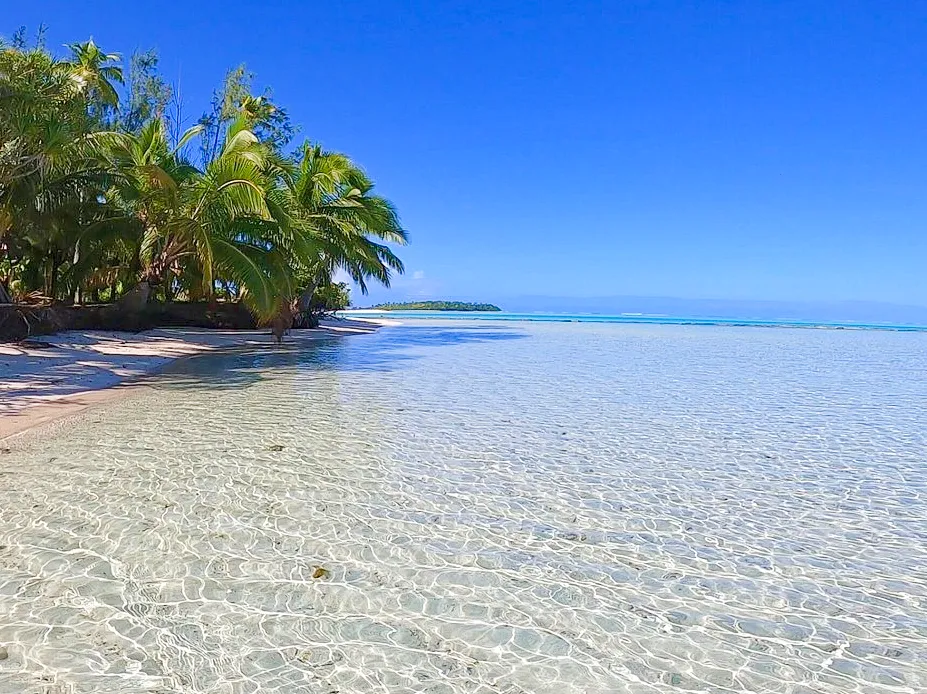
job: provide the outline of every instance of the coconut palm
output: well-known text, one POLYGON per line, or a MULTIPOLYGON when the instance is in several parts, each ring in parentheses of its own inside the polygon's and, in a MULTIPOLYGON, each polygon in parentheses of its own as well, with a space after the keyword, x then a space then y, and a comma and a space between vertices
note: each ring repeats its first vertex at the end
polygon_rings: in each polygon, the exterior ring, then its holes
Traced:
POLYGON ((286 255, 292 249, 278 219, 273 216, 270 203, 274 182, 268 165, 271 153, 246 126, 246 119, 238 118, 230 125, 221 151, 192 181, 184 196, 181 213, 167 228, 181 238, 193 261, 193 270, 198 274, 199 286, 192 285, 191 290, 211 298, 219 282, 231 283, 242 289, 243 298, 260 318, 272 315, 281 296, 291 293, 291 277, 286 255))
POLYGON ((296 227, 314 252, 297 259, 296 268, 301 280, 301 292, 298 300, 299 310, 306 310, 317 287, 326 284, 337 269, 345 270, 363 293, 367 293, 367 282, 372 278, 388 287, 393 272, 403 272, 403 264, 387 244, 403 245, 409 240, 393 205, 385 198, 373 194, 373 183, 365 173, 345 155, 324 151, 318 144, 304 144, 295 163, 282 176, 280 207, 290 210, 296 227))
MULTIPOLYGON (((123 227, 125 236, 135 238, 136 267, 139 273, 139 289, 146 302, 152 285, 159 285, 171 267, 183 252, 179 242, 173 238, 167 230, 172 220, 179 214, 182 188, 199 172, 177 154, 179 149, 170 147, 164 123, 157 118, 145 124, 138 133, 122 133, 113 140, 109 155, 113 170, 120 173, 116 184, 108 194, 108 199, 118 212, 108 225, 110 230, 114 227, 123 227)), ((182 144, 198 134, 195 128, 185 133, 182 144)))
POLYGON ((137 294, 143 304, 154 287, 160 287, 168 299, 175 288, 183 291, 189 298, 213 298, 218 283, 232 284, 260 317, 271 315, 281 293, 289 292, 290 275, 284 253, 287 249, 286 240, 267 203, 274 182, 267 169, 268 151, 245 125, 244 118, 231 123, 219 153, 200 171, 179 154, 185 144, 201 132, 200 125, 187 131, 176 146, 170 148, 164 124, 158 120, 146 124, 138 135, 123 134, 113 152, 113 165, 124 173, 122 184, 115 189, 113 198, 133 219, 139 231, 138 244, 139 285, 137 294))
POLYGON ((43 50, 18 50, 0 45, 0 206, 12 205, 17 191, 28 197, 28 185, 35 185, 35 178, 45 175, 54 166, 69 158, 69 148, 92 128, 86 113, 86 102, 77 97, 70 71, 43 50), (16 189, 23 184, 27 187, 25 192, 16 189))
POLYGON ((40 49, 22 50, 3 48, 0 52, 0 238, 4 239, 7 257, 17 258, 20 274, 31 279, 30 286, 41 285, 45 294, 55 299, 59 288, 59 271, 70 262, 77 237, 98 212, 100 205, 97 195, 105 187, 108 176, 105 163, 95 156, 102 134, 88 111, 88 101, 76 87, 70 67, 40 49))
MULTIPOLYGON (((365 293, 371 280, 389 284, 392 274, 404 268, 390 246, 405 244, 407 236, 391 203, 373 192, 373 182, 347 157, 308 143, 291 155, 284 152, 293 130, 285 111, 266 98, 247 95, 247 80, 236 79, 234 98, 222 98, 223 110, 213 122, 205 159, 196 166, 183 154, 188 143, 201 135, 201 127, 192 128, 174 141, 160 114, 129 127, 114 117, 119 105, 117 88, 123 81, 117 54, 105 53, 92 41, 70 45, 71 57, 60 61, 43 49, 0 45, 0 283, 20 295, 39 290, 53 300, 107 296, 110 300, 134 287, 124 305, 143 307, 151 298, 217 301, 218 297, 243 301, 261 321, 286 323, 297 298, 307 307, 316 288, 330 286, 334 272, 344 269, 365 293)), ((0 300, 10 298, 4 288, 0 300)))
POLYGON ((117 64, 121 59, 120 54, 103 52, 90 38, 87 42, 70 44, 67 46, 72 54, 72 59, 67 63, 78 91, 86 95, 91 102, 114 109, 118 107, 119 98, 114 84, 124 85, 124 78, 122 70, 117 64))

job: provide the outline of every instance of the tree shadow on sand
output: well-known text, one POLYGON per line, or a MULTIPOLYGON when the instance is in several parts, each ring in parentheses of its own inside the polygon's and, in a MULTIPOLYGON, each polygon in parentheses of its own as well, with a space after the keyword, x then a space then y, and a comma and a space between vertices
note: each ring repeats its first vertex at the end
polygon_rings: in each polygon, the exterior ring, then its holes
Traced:
POLYGON ((201 389, 220 390, 247 387, 263 380, 297 370, 355 372, 388 372, 403 368, 424 356, 423 349, 469 344, 524 339, 528 334, 522 330, 481 327, 454 327, 404 326, 368 335, 325 338, 314 341, 286 341, 280 346, 257 346, 211 353, 180 360, 149 381, 150 386, 161 389, 201 389))

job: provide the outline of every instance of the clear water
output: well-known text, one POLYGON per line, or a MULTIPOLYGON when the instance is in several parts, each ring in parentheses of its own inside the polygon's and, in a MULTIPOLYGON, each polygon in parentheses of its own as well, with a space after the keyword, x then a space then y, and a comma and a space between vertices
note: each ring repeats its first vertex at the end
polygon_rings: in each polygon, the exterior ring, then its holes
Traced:
POLYGON ((583 313, 516 313, 500 311, 494 312, 400 310, 392 311, 364 309, 348 312, 351 314, 377 318, 423 320, 433 319, 446 320, 488 321, 574 322, 637 324, 775 327, 796 327, 850 329, 872 329, 927 332, 927 326, 914 324, 868 323, 845 321, 819 321, 693 316, 652 315, 637 313, 614 315, 583 313))
POLYGON ((912 693, 927 691, 927 333, 730 327, 432 321, 301 347, 194 358, 131 396, 90 412, 65 428, 20 442, 0 458, 0 692, 449 692, 665 692, 912 693))

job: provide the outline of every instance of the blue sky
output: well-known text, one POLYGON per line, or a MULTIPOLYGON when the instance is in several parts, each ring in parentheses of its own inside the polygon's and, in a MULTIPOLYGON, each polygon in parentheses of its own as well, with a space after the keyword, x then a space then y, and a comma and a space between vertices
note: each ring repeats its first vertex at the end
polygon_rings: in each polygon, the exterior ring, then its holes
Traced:
POLYGON ((157 48, 167 77, 180 82, 188 115, 193 121, 228 68, 244 61, 302 127, 302 135, 353 155, 397 204, 413 241, 402 253, 409 270, 391 292, 375 291, 370 299, 429 297, 501 301, 522 295, 590 297, 629 295, 733 300, 826 301, 865 300, 927 306, 927 5, 923 2, 469 2, 362 0, 353 3, 289 2, 196 2, 193 11, 176 4, 155 12, 149 3, 0 2, 0 34, 45 23, 51 47, 92 36, 104 49, 128 54, 137 48, 157 48))

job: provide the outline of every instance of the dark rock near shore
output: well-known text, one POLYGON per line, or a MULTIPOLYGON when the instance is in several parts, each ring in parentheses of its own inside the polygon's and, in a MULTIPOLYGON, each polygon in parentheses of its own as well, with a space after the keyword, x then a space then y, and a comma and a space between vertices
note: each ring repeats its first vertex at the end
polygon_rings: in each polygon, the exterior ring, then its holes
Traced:
POLYGON ((105 330, 134 332, 161 327, 193 327, 231 329, 254 329, 256 325, 254 318, 242 304, 236 303, 176 302, 170 303, 156 303, 148 303, 141 311, 123 304, 108 304, 69 306, 64 305, 36 306, 20 304, 0 304, 0 342, 12 342, 21 341, 37 335, 44 335, 69 330, 105 330))

